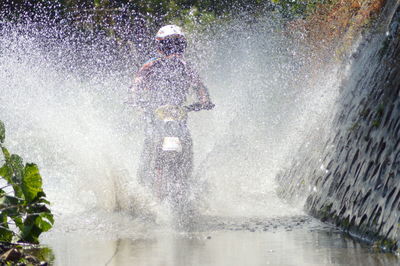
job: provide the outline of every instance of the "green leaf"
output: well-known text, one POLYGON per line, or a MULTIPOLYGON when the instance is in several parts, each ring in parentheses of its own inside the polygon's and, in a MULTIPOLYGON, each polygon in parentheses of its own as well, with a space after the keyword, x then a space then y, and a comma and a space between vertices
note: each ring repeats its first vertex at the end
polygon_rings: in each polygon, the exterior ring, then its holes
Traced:
POLYGON ((8 183, 12 185, 14 190, 14 194, 18 197, 24 197, 21 187, 22 178, 24 169, 23 162, 22 158, 18 155, 14 154, 11 155, 5 147, 2 147, 2 149, 6 162, 0 169, 0 176, 2 176, 8 183))
POLYGON ((9 151, 4 147, 2 145, 1 149, 2 147, 2 150, 4 157, 6 161, 9 161, 11 156, 10 155, 9 151))
POLYGON ((0 225, 0 241, 7 242, 11 242, 12 240, 13 234, 11 230, 0 225))
POLYGON ((20 197, 24 197, 23 192, 21 186, 24 169, 23 161, 21 157, 19 155, 13 154, 12 154, 9 161, 10 162, 13 173, 12 178, 12 183, 14 191, 16 196, 20 197))
POLYGON ((39 243, 39 236, 42 232, 42 230, 36 226, 35 222, 36 222, 37 217, 39 217, 39 215, 35 214, 36 215, 31 215, 26 218, 24 222, 23 227, 21 234, 22 240, 27 242, 34 243, 39 243))
POLYGON ((0 176, 2 176, 2 177, 6 175, 7 174, 7 170, 6 165, 3 165, 0 169, 0 176))
MULTIPOLYGON (((49 262, 53 262, 55 261, 55 257, 53 252, 52 249, 51 249, 47 247, 41 247, 40 249, 35 252, 35 256, 38 260, 43 261, 49 262)), ((48 263, 51 264, 53 263, 48 263)))
POLYGON ((51 213, 51 212, 45 205, 41 204, 34 204, 29 206, 28 213, 51 213))
POLYGON ((37 203, 42 203, 50 205, 51 203, 47 200, 43 198, 39 198, 36 202, 37 203))
POLYGON ((7 216, 3 213, 5 212, 0 212, 0 226, 2 226, 8 229, 8 227, 7 216))
POLYGON ((52 214, 48 213, 41 213, 35 220, 35 225, 43 232, 49 231, 51 229, 54 222, 54 219, 52 214))
POLYGON ((22 190, 26 200, 29 203, 33 202, 36 198, 41 196, 43 192, 42 189, 42 180, 38 167, 34 164, 26 164, 23 175, 22 182, 22 190))
POLYGON ((3 211, 3 213, 12 219, 12 218, 17 217, 21 217, 20 214, 20 212, 18 206, 10 206, 6 208, 3 211))
POLYGON ((8 228, 7 216, 2 212, 0 212, 0 241, 9 242, 13 241, 12 240, 13 235, 12 231, 8 228))
POLYGON ((20 199, 17 198, 12 196, 6 195, 1 197, 0 198, 0 211, 4 214, 11 218, 20 216, 21 209, 23 209, 21 205, 20 204, 20 199))
POLYGON ((20 200, 16 197, 8 195, 6 195, 1 197, 0 198, 0 209, 5 206, 6 207, 11 205, 15 205, 19 204, 20 200))
POLYGON ((20 230, 22 231, 23 229, 23 221, 21 217, 19 216, 15 216, 17 217, 11 217, 12 219, 20 230))
POLYGON ((0 123, 0 143, 4 143, 5 139, 5 126, 3 122, 1 120, 0 123))
POLYGON ((38 192, 37 197, 38 200, 34 202, 41 203, 43 199, 44 202, 45 201, 47 201, 43 198, 47 196, 46 195, 43 191, 39 191, 41 192, 38 192))
POLYGON ((0 168, 0 176, 1 176, 10 184, 12 184, 12 177, 13 173, 11 167, 10 169, 9 165, 6 164, 4 165, 0 168))
POLYGON ((18 170, 23 171, 24 166, 23 164, 23 160, 20 156, 16 154, 12 154, 10 157, 10 162, 14 168, 14 169, 18 170))
POLYGON ((32 243, 39 243, 39 238, 40 234, 47 231, 51 229, 53 224, 54 224, 54 220, 53 216, 50 212, 46 213, 34 214, 28 215, 24 222, 24 223, 21 230, 21 234, 22 240, 32 243))

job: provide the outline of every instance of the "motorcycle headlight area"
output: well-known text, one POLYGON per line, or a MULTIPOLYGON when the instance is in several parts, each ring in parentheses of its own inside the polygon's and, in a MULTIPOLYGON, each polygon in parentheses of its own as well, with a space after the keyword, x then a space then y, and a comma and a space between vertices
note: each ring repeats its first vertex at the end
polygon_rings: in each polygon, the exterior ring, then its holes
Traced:
POLYGON ((180 139, 177 137, 164 137, 163 141, 162 150, 165 151, 171 151, 180 152, 182 151, 182 147, 180 139))

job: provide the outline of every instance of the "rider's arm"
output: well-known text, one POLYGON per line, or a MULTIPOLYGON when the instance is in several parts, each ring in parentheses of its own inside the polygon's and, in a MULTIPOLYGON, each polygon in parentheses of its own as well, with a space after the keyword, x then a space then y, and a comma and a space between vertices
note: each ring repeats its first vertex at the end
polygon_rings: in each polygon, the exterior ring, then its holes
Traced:
POLYGON ((199 80, 198 82, 194 84, 194 87, 198 101, 207 109, 211 109, 214 107, 212 102, 211 101, 209 93, 207 87, 199 80))
POLYGON ((142 98, 141 95, 143 91, 142 87, 140 83, 140 80, 136 77, 133 83, 130 87, 128 99, 127 103, 137 107, 141 107, 142 109, 144 106, 144 102, 140 99, 142 98))
POLYGON ((146 82, 146 77, 147 69, 143 67, 137 72, 134 81, 131 87, 130 88, 129 99, 129 103, 133 104, 133 105, 138 107, 145 108, 147 107, 149 103, 147 98, 146 95, 148 95, 148 90, 146 82))
POLYGON ((215 106, 212 102, 207 88, 201 80, 198 74, 193 69, 189 69, 192 77, 192 85, 196 93, 197 99, 203 106, 204 109, 211 109, 215 106))

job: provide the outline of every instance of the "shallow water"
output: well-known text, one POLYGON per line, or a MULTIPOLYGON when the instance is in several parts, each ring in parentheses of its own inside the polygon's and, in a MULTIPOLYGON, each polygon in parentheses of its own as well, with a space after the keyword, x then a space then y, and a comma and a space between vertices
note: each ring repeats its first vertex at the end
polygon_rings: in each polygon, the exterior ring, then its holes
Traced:
MULTIPOLYGON (((227 219, 207 218, 203 228, 197 232, 185 233, 159 228, 145 228, 132 237, 118 237, 105 233, 100 229, 96 231, 53 232, 45 238, 44 242, 52 248, 55 254, 55 265, 172 265, 176 266, 191 265, 313 265, 400 265, 400 260, 396 255, 376 252, 366 244, 361 243, 333 228, 323 224, 307 216, 300 215, 276 218, 256 219, 243 219, 237 218, 227 219)), ((138 230, 137 225, 131 230, 138 230)))

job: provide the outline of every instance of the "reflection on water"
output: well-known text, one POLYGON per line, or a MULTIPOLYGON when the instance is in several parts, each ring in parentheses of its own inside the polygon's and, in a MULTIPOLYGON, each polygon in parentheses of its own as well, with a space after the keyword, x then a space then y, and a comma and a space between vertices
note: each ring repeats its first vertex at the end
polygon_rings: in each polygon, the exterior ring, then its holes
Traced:
POLYGON ((256 230, 255 232, 238 230, 223 230, 195 233, 180 233, 168 231, 149 232, 149 236, 138 239, 119 239, 113 240, 102 238, 100 233, 90 236, 74 232, 64 236, 58 233, 45 240, 53 249, 56 255, 55 265, 161 265, 185 266, 190 265, 319 265, 400 265, 400 261, 395 255, 374 252, 367 245, 361 244, 334 229, 312 222, 299 227, 271 230, 256 230))

